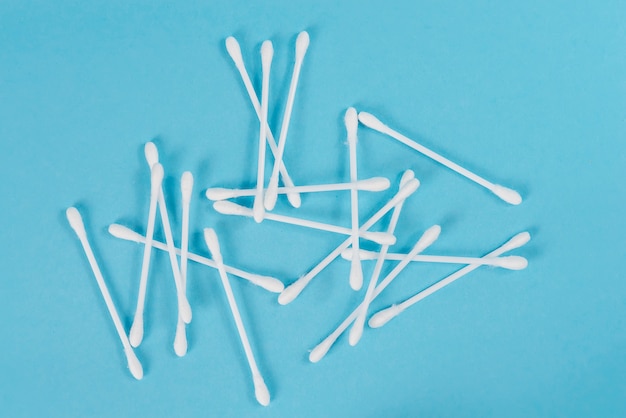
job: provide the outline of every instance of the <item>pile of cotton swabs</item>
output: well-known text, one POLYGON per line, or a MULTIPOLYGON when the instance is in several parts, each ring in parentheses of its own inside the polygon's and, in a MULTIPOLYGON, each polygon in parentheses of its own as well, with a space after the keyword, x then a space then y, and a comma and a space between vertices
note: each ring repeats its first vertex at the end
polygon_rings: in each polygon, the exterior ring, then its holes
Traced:
POLYGON ((410 262, 461 264, 463 268, 399 303, 378 311, 369 317, 368 326, 374 328, 380 327, 412 305, 483 265, 519 270, 527 267, 527 259, 517 256, 502 256, 507 252, 525 245, 530 239, 529 232, 523 232, 481 257, 431 255, 421 254, 439 238, 440 228, 437 224, 426 230, 408 253, 391 253, 389 248, 396 242, 395 229, 404 203, 421 185, 410 169, 402 174, 397 193, 363 223, 359 213, 359 192, 376 192, 390 188, 389 180, 382 177, 359 179, 357 173, 357 136, 359 124, 377 131, 398 141, 490 191, 505 202, 515 205, 521 203, 521 196, 513 190, 490 182, 392 129, 371 114, 350 108, 344 113, 349 153, 350 182, 296 186, 289 175, 283 158, 289 125, 301 68, 309 43, 309 35, 302 31, 296 39, 295 62, 278 142, 268 124, 268 104, 270 72, 273 55, 272 43, 266 40, 261 46, 262 77, 261 100, 257 96, 244 64, 239 44, 233 37, 226 38, 226 48, 240 74, 259 122, 257 180, 255 189, 208 188, 205 196, 214 202, 214 209, 221 214, 252 217, 256 222, 273 221, 327 231, 348 237, 311 270, 286 287, 276 278, 252 273, 224 264, 217 234, 212 228, 204 228, 204 236, 211 258, 189 252, 189 210, 194 180, 191 172, 185 172, 181 177, 182 215, 182 231, 179 249, 175 246, 162 184, 164 173, 156 147, 151 141, 145 145, 145 155, 150 171, 150 197, 145 236, 119 224, 110 224, 109 231, 114 237, 142 244, 144 248, 137 303, 133 322, 128 335, 123 326, 88 241, 80 213, 73 206, 67 210, 67 218, 82 244, 124 348, 130 370, 135 379, 143 379, 143 369, 133 350, 141 344, 143 338, 145 301, 152 249, 168 252, 176 288, 178 315, 173 347, 176 354, 182 357, 187 353, 186 325, 192 320, 192 310, 186 295, 188 260, 216 269, 221 280, 252 375, 256 399, 263 405, 269 405, 269 391, 259 370, 229 282, 229 275, 239 277, 270 292, 279 293, 278 302, 283 305, 292 302, 321 271, 338 257, 350 261, 349 285, 356 291, 362 290, 364 279, 361 265, 364 260, 377 260, 366 288, 363 300, 341 324, 310 352, 309 360, 317 363, 350 325, 349 342, 353 347, 360 340, 371 304, 410 262), (300 194, 340 190, 350 191, 351 225, 347 227, 328 224, 312 220, 272 213, 279 195, 285 195, 292 206, 297 209, 301 204, 300 194), (391 217, 386 231, 373 233, 370 229, 390 211, 391 217), (269 182, 265 184, 266 149, 268 145, 274 161, 269 182), (157 210, 160 216, 166 243, 154 240, 157 210), (227 200, 244 196, 254 197, 254 203, 251 209, 227 200), (365 251, 360 248, 361 239, 381 245, 379 251, 365 251), (386 260, 397 263, 390 273, 380 278, 386 260))

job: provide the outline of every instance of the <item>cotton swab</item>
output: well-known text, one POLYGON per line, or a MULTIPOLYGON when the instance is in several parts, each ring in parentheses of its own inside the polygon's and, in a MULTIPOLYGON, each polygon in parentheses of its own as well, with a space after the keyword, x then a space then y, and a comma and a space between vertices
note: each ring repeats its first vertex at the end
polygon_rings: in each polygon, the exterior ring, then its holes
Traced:
MULTIPOLYGON (((379 311, 369 319, 368 324, 371 328, 377 328, 381 327, 405 310, 416 303, 462 277, 480 267, 480 264, 470 264, 436 283, 430 286, 411 297, 401 303, 379 311)), ((520 247, 526 244, 530 239, 530 234, 527 232, 523 232, 516 235, 504 244, 486 255, 485 258, 491 258, 496 257, 504 253, 520 247)))
MULTIPOLYGON (((484 265, 503 268, 511 270, 521 270, 527 268, 528 262, 526 258, 518 256, 496 257, 465 257, 449 256, 423 255, 421 254, 416 256, 410 261, 421 262, 436 263, 459 264, 473 264, 484 265)), ((359 255, 362 260, 376 260, 380 253, 372 251, 360 250, 359 255)), ((404 258, 407 254, 387 253, 383 259, 397 261, 404 258)), ((349 261, 353 254, 352 249, 348 248, 342 252, 341 257, 349 261)))
MULTIPOLYGON (((351 244, 355 251, 355 256, 352 257, 349 281, 351 288, 356 291, 361 289, 363 281, 363 277, 361 261, 358 256, 359 244, 359 222, 358 199, 358 190, 353 187, 350 191, 351 197, 351 225, 352 229, 351 240, 351 244)), ((344 121, 347 133, 347 139, 349 147, 349 160, 350 182, 357 182, 357 158, 356 151, 358 118, 356 108, 351 107, 347 109, 344 117, 344 121)))
MULTIPOLYGON (((387 245, 383 245, 366 291, 366 294, 360 308, 356 319, 354 322, 349 334, 349 343, 351 346, 355 346, 361 338, 368 309, 373 297, 373 293, 377 284, 389 246, 387 245)), ((398 220, 403 206, 403 202, 400 202, 393 210, 390 222, 388 226, 387 232, 394 234, 398 220)), ((351 260, 354 260, 355 255, 360 260, 360 254, 354 247, 350 249, 354 252, 351 260)))
MULTIPOLYGON (((436 241, 440 233, 440 228, 437 224, 426 231, 418 241, 406 258, 401 262, 377 285, 371 300, 376 298, 400 273, 407 266, 410 261, 411 257, 422 251, 436 241)), ((309 356, 309 360, 314 363, 320 361, 326 354, 339 337, 357 317, 364 303, 361 303, 337 328, 310 352, 309 356)))
POLYGON ((372 114, 365 112, 359 112, 359 121, 366 126, 389 136, 401 142, 411 148, 421 153, 456 172, 461 175, 489 190, 501 199, 510 204, 517 205, 521 203, 522 199, 518 192, 512 189, 496 184, 490 182, 470 171, 425 147, 392 129, 383 123, 372 114))
POLYGON ((257 183, 256 191, 253 208, 254 220, 258 223, 262 222, 265 212, 263 199, 264 193, 265 160, 266 148, 268 108, 269 84, 270 72, 273 55, 273 47, 271 41, 264 41, 261 48, 262 66, 261 118, 260 123, 259 146, 258 160, 257 183))
MULTIPOLYGON (((192 315, 191 309, 184 290, 182 287, 179 265, 175 250, 171 228, 162 186, 161 185, 158 200, 159 211, 161 215, 162 224, 166 240, 170 262, 173 273, 177 294, 179 312, 185 323, 190 323, 192 315)), ((145 158, 150 168, 158 162, 158 151, 154 143, 148 142, 145 146, 144 150, 145 158)))
MULTIPOLYGON (((390 187, 390 183, 388 179, 383 177, 372 177, 372 178, 360 180, 356 182, 337 183, 314 185, 307 185, 291 187, 277 187, 277 194, 300 193, 327 192, 349 190, 355 188, 361 191, 377 192, 386 190, 390 187)), ((206 190, 206 198, 213 201, 224 200, 234 198, 255 196, 257 189, 239 189, 217 188, 210 188, 206 190)), ((265 193, 267 196, 267 189, 265 193)))
POLYGON ((274 208, 277 198, 277 189, 278 185, 279 169, 282 165, 287 134, 297 87, 301 68, 303 60, 309 45, 309 36, 307 32, 303 31, 298 36, 296 41, 295 62, 290 86, 286 106, 284 113, 281 130, 278 143, 278 152, 276 156, 264 201, 265 209, 270 211, 274 208))
MULTIPOLYGON (((193 176, 191 172, 187 171, 182 174, 181 181, 182 207, 182 229, 180 262, 181 280, 181 284, 184 292, 186 292, 188 250, 189 216, 190 203, 193 187, 193 176)), ((186 335, 186 329, 185 324, 179 312, 174 344, 174 349, 176 354, 180 357, 185 355, 188 347, 186 335)))
POLYGON ((262 376, 258 368, 240 315, 227 275, 223 262, 217 235, 213 229, 207 228, 203 231, 206 243, 218 268, 219 273, 228 301, 249 365, 253 378, 256 399, 261 405, 266 406, 270 404, 270 394, 262 376))
MULTIPOLYGON (((261 105, 244 64, 240 47, 237 40, 231 36, 226 39, 225 43, 227 51, 239 72, 251 102, 259 120, 262 121, 261 110, 261 105)), ((269 125, 266 125, 267 141, 275 159, 278 153, 277 145, 269 125)), ((288 187, 294 187, 294 184, 289 175, 283 162, 280 163, 280 172, 284 184, 288 187)), ((290 203, 294 208, 299 208, 301 204, 300 195, 296 192, 291 192, 286 195, 290 203)))
MULTIPOLYGON (((249 281, 253 284, 263 288, 273 293, 280 293, 284 288, 283 283, 276 278, 254 274, 229 266, 225 266, 228 273, 249 281)), ((129 241, 140 243, 144 243, 145 239, 142 235, 124 226, 117 224, 111 224, 108 229, 110 234, 114 237, 129 241)), ((213 260, 192 253, 188 253, 188 259, 203 265, 216 269, 218 267, 213 260)), ((167 245, 161 242, 153 241, 153 247, 163 251, 168 251, 167 245)), ((181 252, 178 248, 174 250, 179 256, 181 252)))
POLYGON ((143 333, 144 329, 143 322, 143 315, 145 303, 145 299, 151 254, 154 229, 156 216, 157 202, 161 187, 163 176, 163 167, 157 163, 151 169, 151 186, 149 211, 144 249, 137 304, 133 322, 130 332, 130 342, 133 347, 139 346, 143 338, 143 333))
MULTIPOLYGON (((265 219, 300 226, 346 235, 351 235, 352 231, 348 228, 308 220, 270 213, 265 213, 265 219)), ((254 216, 253 210, 230 201, 218 201, 213 204, 214 209, 221 214, 232 215, 236 215, 250 217, 254 216)), ((363 231, 359 233, 362 238, 382 244, 387 243, 393 244, 396 240, 394 235, 386 233, 378 232, 363 231)))
POLYGON ((70 225, 78 237, 84 250, 101 292, 106 305, 124 349, 129 369, 135 379, 140 380, 143 378, 143 369, 131 346, 128 337, 125 332, 118 314, 105 282, 88 240, 82 217, 76 208, 71 207, 66 210, 66 216, 70 225))
MULTIPOLYGON (((294 282, 287 286, 279 296, 278 301, 282 306, 293 301, 311 281, 315 277, 340 255, 342 251, 349 247, 352 238, 348 238, 313 268, 307 273, 294 282)), ((400 181, 400 188, 397 194, 390 200, 361 226, 360 232, 366 231, 382 218, 384 215, 417 190, 420 184, 418 180, 414 178, 414 174, 412 170, 408 170, 404 172, 400 181)))

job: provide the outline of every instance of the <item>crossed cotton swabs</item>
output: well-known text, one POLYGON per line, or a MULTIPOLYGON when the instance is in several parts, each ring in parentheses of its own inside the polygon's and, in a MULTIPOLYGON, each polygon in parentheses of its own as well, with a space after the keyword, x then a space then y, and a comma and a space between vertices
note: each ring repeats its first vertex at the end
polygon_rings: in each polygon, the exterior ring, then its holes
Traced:
POLYGON ((270 41, 265 41, 261 48, 262 74, 261 101, 257 96, 244 63, 239 44, 232 36, 226 39, 226 48, 240 75, 259 121, 257 180, 255 190, 211 188, 206 191, 207 198, 215 201, 213 207, 218 213, 251 217, 258 223, 268 220, 341 234, 348 237, 308 272, 286 287, 276 278, 252 273, 224 264, 216 232, 208 227, 204 231, 205 241, 212 259, 188 251, 189 211, 194 180, 191 172, 185 172, 181 178, 182 220, 181 247, 175 246, 162 186, 164 174, 156 146, 150 142, 145 145, 146 160, 150 169, 150 201, 145 236, 122 225, 111 224, 108 231, 115 237, 143 244, 144 248, 137 303, 130 333, 126 334, 89 243, 80 213, 74 208, 67 209, 67 218, 82 244, 124 349, 132 375, 137 379, 143 378, 143 369, 133 350, 142 343, 144 332, 144 310, 152 248, 168 252, 176 290, 178 313, 173 347, 176 354, 182 357, 187 353, 186 325, 192 321, 192 311, 186 295, 187 265, 190 260, 218 270, 252 376, 256 399, 261 405, 269 405, 269 391, 259 370, 230 286, 228 274, 240 277, 270 292, 279 293, 278 302, 283 305, 292 302, 334 259, 343 258, 350 261, 349 285, 357 292, 363 287, 362 260, 376 260, 363 300, 341 324, 310 352, 309 361, 316 362, 323 358, 342 333, 352 325, 349 334, 349 345, 356 345, 361 338, 371 303, 411 262, 466 264, 463 268, 399 303, 379 311, 370 317, 368 325, 373 328, 380 327, 414 304, 483 265, 520 270, 528 265, 524 257, 502 255, 527 243, 530 239, 528 232, 522 232, 483 257, 463 257, 420 254, 438 239, 441 229, 437 224, 428 228, 407 254, 389 253, 390 246, 396 243, 395 231, 404 203, 421 185, 412 171, 407 169, 401 177, 397 193, 364 222, 360 223, 358 192, 376 192, 388 189, 391 183, 385 178, 358 179, 357 166, 358 123, 395 139, 490 191, 508 204, 521 204, 521 196, 513 190, 490 182, 392 129, 370 114, 349 107, 344 116, 349 152, 350 180, 346 183, 295 186, 288 173, 283 158, 301 67, 309 45, 309 35, 303 31, 297 36, 294 67, 279 138, 277 143, 268 123, 269 86, 271 65, 274 51, 270 41), (301 206, 301 193, 313 193, 340 190, 350 191, 351 226, 345 227, 271 212, 279 195, 285 195, 294 209, 301 206), (389 212, 393 212, 385 232, 374 232, 369 229, 389 212), (266 146, 275 158, 269 181, 265 186, 266 146), (166 243, 154 241, 157 210, 160 216, 166 243), (379 251, 365 251, 360 249, 361 238, 381 245, 379 251), (226 200, 244 196, 255 197, 251 208, 226 200), (380 277, 386 260, 399 263, 384 278, 380 277), (279 179, 285 185, 279 188, 279 179))

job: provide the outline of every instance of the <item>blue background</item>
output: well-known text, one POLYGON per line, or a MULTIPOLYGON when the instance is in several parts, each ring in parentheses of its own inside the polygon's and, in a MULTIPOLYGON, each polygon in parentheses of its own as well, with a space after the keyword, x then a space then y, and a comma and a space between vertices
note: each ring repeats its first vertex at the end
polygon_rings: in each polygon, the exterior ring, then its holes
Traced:
MULTIPOLYGON (((0 5, 0 204, 2 238, 0 293, 0 416, 624 416, 626 412, 626 281, 622 272, 626 251, 624 208, 626 201, 626 3, 618 1, 436 2, 284 1, 248 2, 3 1, 0 5), (513 253, 528 257, 531 265, 521 272, 482 268, 418 304, 380 330, 366 329, 361 343, 352 349, 344 336, 319 364, 309 364, 307 353, 350 312, 361 297, 347 286, 349 263, 339 260, 317 277, 296 301, 283 308, 274 295, 232 277, 232 285, 273 399, 268 409, 256 404, 245 359, 215 270, 190 265, 189 296, 194 311, 188 356, 179 360, 172 350, 176 310, 169 261, 163 253, 155 256, 148 290, 145 341, 137 351, 147 375, 137 383, 127 371, 122 350, 79 243, 63 216, 69 205, 78 205, 124 324, 129 329, 135 305, 142 247, 109 237, 105 228, 113 221, 144 231, 149 183, 142 144, 155 139, 166 170, 165 186, 176 237, 180 234, 179 176, 190 169, 196 177, 192 214, 192 250, 206 255, 200 232, 206 226, 217 228, 227 263, 291 282, 306 272, 343 239, 332 234, 216 214, 201 193, 209 186, 248 187, 255 183, 258 126, 240 79, 222 44, 231 33, 239 39, 255 86, 260 84, 259 44, 266 39, 274 41, 270 121, 278 134, 291 72, 295 36, 306 28, 312 41, 303 66, 285 158, 297 184, 345 181, 348 177, 348 156, 342 119, 348 105, 375 113, 392 126, 493 181, 518 189, 525 199, 521 206, 510 207, 479 187, 388 138, 362 127, 359 131, 359 177, 385 175, 394 182, 390 191, 359 195, 363 220, 393 194, 402 169, 412 168, 423 185, 407 203, 399 222, 397 251, 406 251, 428 226, 440 223, 443 234, 427 253, 480 256, 525 229, 534 237, 529 245, 513 253)), ((373 305, 376 310, 398 301, 444 277, 456 267, 413 264, 373 305)), ((304 196, 302 209, 294 213, 282 199, 276 211, 349 226, 349 193, 304 196)), ((374 266, 365 263, 366 280, 374 266)))

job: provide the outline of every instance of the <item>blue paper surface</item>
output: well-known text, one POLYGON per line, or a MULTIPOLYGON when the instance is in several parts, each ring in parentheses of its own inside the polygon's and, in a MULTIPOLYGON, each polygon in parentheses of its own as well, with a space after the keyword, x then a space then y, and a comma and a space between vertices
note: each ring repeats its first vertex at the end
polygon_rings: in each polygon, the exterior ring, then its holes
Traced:
MULTIPOLYGON (((626 412, 626 281, 621 268, 626 255, 626 140, 626 8, 623 2, 368 2, 135 2, 5 1, 0 4, 0 229, 3 237, 0 288, 0 415, 8 417, 61 416, 287 416, 457 416, 624 416, 626 412), (144 233, 148 209, 149 177, 142 146, 152 139, 158 145, 166 175, 164 184, 176 241, 180 241, 179 175, 190 169, 196 178, 191 210, 191 250, 207 256, 201 228, 216 228, 226 263, 292 283, 345 239, 331 233, 217 214, 202 194, 207 187, 255 187, 258 123, 236 70, 225 51, 225 37, 237 36, 255 88, 261 89, 260 45, 265 38, 274 41, 269 122, 278 137, 291 74, 295 37, 301 29, 309 32, 312 40, 302 70, 285 152, 286 165, 297 185, 349 181, 343 113, 348 106, 373 113, 399 131, 494 182, 520 190, 525 202, 509 207, 487 191, 387 137, 360 126, 358 154, 359 177, 387 176, 393 184, 385 193, 359 193, 362 222, 395 193, 402 170, 413 169, 422 186, 406 203, 398 225, 396 252, 407 252, 427 227, 439 223, 443 232, 428 254, 481 256, 525 229, 534 239, 514 254, 527 257, 530 264, 523 272, 483 267, 411 308, 380 330, 366 328, 360 344, 351 348, 344 335, 319 364, 308 363, 308 354, 363 298, 348 286, 349 263, 339 259, 321 273, 292 305, 278 306, 275 295, 230 277, 249 336, 273 398, 268 409, 256 404, 246 362, 216 270, 191 264, 187 287, 193 312, 187 357, 178 359, 172 349, 176 319, 175 291, 166 253, 154 253, 147 297, 145 342, 136 350, 146 373, 141 383, 130 377, 119 341, 79 243, 65 219, 64 209, 75 204, 84 215, 88 234, 126 329, 130 328, 136 300, 143 247, 109 237, 105 227, 117 221, 144 233)), ((303 195, 302 209, 295 211, 280 197, 276 212, 350 227, 349 192, 303 195)), ((374 310, 396 303, 453 272, 457 266, 411 264, 372 306, 374 310)), ((366 284, 375 263, 363 262, 366 284)), ((375 229, 385 230, 387 217, 375 229)))

